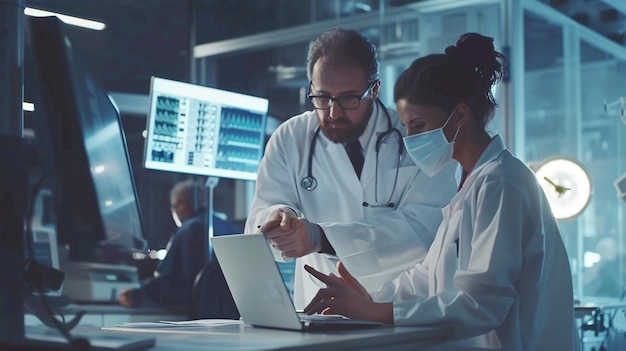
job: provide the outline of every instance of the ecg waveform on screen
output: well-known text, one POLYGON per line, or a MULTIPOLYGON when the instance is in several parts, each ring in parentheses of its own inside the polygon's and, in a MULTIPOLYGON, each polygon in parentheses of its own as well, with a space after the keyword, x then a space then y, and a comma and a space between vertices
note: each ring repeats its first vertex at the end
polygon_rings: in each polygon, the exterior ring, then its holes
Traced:
POLYGON ((225 132, 221 132, 219 136, 220 144, 224 145, 228 145, 244 147, 248 147, 258 149, 258 136, 250 135, 246 135, 234 134, 225 132))
POLYGON ((221 116, 221 126, 219 136, 218 150, 216 160, 216 167, 224 169, 251 172, 255 172, 258 167, 264 135, 263 124, 263 115, 233 108, 223 108, 221 116))
POLYGON ((154 124, 154 130, 153 137, 154 141, 151 156, 153 161, 172 163, 174 162, 174 154, 179 145, 177 137, 181 101, 176 98, 165 96, 158 96, 156 104, 156 116, 154 124))
POLYGON ((231 128, 239 130, 260 131, 262 126, 262 120, 260 115, 256 114, 252 114, 248 112, 244 111, 234 111, 226 111, 223 115, 223 120, 222 125, 226 128, 231 128))

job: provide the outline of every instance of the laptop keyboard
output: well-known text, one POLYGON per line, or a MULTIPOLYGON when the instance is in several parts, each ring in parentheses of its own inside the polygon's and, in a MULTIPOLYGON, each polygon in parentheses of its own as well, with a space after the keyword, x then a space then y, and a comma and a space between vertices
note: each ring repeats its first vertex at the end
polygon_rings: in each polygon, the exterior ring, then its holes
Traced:
POLYGON ((298 315, 301 321, 307 321, 305 322, 316 321, 341 320, 348 320, 350 319, 342 315, 330 314, 313 314, 309 315, 302 312, 298 312, 298 315))

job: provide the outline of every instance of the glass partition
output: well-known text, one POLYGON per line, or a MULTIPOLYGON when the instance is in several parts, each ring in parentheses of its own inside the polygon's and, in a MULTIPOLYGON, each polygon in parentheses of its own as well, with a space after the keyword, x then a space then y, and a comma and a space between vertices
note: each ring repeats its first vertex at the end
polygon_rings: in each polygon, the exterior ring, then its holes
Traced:
MULTIPOLYGON (((573 160, 588 173, 591 183, 591 199, 581 213, 569 219, 559 220, 571 263, 576 297, 584 301, 600 297, 620 298, 626 288, 626 202, 620 199, 614 182, 626 173, 626 125, 620 117, 626 105, 626 49, 624 44, 581 24, 581 17, 553 8, 563 2, 531 0, 515 1, 471 0, 438 0, 420 1, 400 0, 356 1, 337 0, 333 1, 301 1, 299 16, 272 25, 269 31, 196 46, 196 52, 201 74, 199 82, 210 82, 215 86, 270 98, 270 115, 280 122, 309 108, 306 96, 306 52, 309 43, 323 31, 335 25, 356 28, 377 44, 381 61, 381 100, 391 107, 394 80, 416 57, 435 52, 441 52, 464 32, 473 31, 494 37, 496 47, 510 56, 511 81, 504 84, 495 93, 501 108, 489 129, 494 133, 502 133, 515 155, 535 168, 556 156, 573 160), (507 128, 500 128, 506 122, 507 128)), ((588 4, 583 7, 592 15, 597 13, 588 4)), ((592 5, 603 5, 606 1, 597 1, 592 5)))
POLYGON ((619 108, 605 110, 605 102, 616 102, 626 94, 626 48, 621 47, 621 54, 618 46, 604 45, 603 41, 590 40, 585 31, 576 23, 556 21, 554 17, 538 16, 534 10, 524 15, 525 37, 525 103, 524 107, 525 149, 518 152, 532 165, 538 166, 547 160, 555 158, 566 158, 578 162, 588 174, 591 184, 591 195, 589 203, 580 214, 572 218, 560 220, 562 234, 570 256, 576 297, 583 302, 607 298, 620 298, 626 289, 625 242, 625 222, 626 204, 619 199, 614 183, 626 170, 626 126, 619 117, 619 108))

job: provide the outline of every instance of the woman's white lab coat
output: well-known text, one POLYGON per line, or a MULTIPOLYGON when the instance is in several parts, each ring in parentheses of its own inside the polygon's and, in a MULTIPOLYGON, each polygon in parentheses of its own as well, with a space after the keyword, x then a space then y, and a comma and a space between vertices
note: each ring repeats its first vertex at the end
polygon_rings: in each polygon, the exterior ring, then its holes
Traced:
POLYGON ((556 221, 532 171, 507 151, 501 138, 496 135, 457 194, 443 211, 443 222, 424 261, 372 295, 376 301, 394 301, 394 321, 396 325, 414 325, 445 324, 451 326, 455 338, 462 339, 452 349, 496 348, 509 351, 520 350, 578 350, 574 318, 573 291, 568 257, 556 221))
MULTIPOLYGON (((423 258, 441 221, 441 208, 447 204, 456 191, 456 172, 458 164, 452 165, 435 178, 430 178, 420 173, 404 151, 397 169, 399 150, 403 147, 402 138, 404 131, 394 110, 389 110, 392 125, 402 134, 382 139, 378 160, 378 182, 376 186, 376 138, 388 130, 388 120, 382 108, 375 104, 367 129, 359 139, 364 150, 365 159, 361 179, 357 177, 343 145, 331 142, 320 132, 316 141, 311 171, 317 182, 317 188, 310 192, 301 186, 302 179, 307 176, 311 142, 319 121, 313 110, 291 118, 279 126, 269 140, 258 172, 255 195, 245 227, 246 233, 255 232, 257 227, 265 222, 272 211, 281 206, 289 206, 312 222, 319 224, 344 265, 368 288, 376 289, 423 258), (375 190, 381 203, 393 202, 396 208, 382 207, 364 207, 363 202, 376 203, 375 190)), ((322 285, 302 269, 305 263, 325 273, 335 272, 337 257, 314 253, 297 260, 295 270, 294 299, 295 307, 302 310, 322 285)))

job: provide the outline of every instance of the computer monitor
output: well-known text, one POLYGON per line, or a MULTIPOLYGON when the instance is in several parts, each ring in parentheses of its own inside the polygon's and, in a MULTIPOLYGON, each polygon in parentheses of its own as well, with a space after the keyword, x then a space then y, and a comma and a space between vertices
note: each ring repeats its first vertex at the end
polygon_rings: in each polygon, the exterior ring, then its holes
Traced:
POLYGON ((115 263, 110 252, 147 251, 147 243, 144 238, 141 214, 119 110, 104 88, 83 67, 64 31, 64 24, 55 17, 40 18, 26 18, 26 44, 32 54, 33 67, 26 68, 36 70, 38 96, 35 100, 35 133, 43 171, 50 181, 58 240, 62 244, 69 244, 69 260, 108 263, 115 263))
POLYGON ((269 103, 267 99, 203 86, 156 77, 152 77, 150 95, 150 109, 147 120, 147 133, 144 152, 144 167, 148 169, 243 180, 256 180, 258 168, 264 150, 266 121, 269 103))
POLYGON ((58 246, 56 236, 56 229, 52 220, 52 192, 47 189, 41 189, 35 198, 33 205, 33 211, 29 227, 32 238, 30 243, 26 240, 24 241, 25 247, 24 255, 26 259, 32 258, 36 262, 56 269, 60 269, 60 265, 58 251, 58 246), (32 244, 32 254, 30 251, 31 247, 28 246, 32 244), (31 253, 33 257, 30 257, 31 253))

